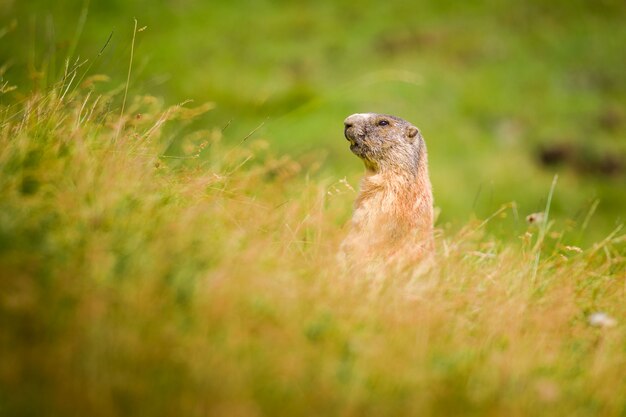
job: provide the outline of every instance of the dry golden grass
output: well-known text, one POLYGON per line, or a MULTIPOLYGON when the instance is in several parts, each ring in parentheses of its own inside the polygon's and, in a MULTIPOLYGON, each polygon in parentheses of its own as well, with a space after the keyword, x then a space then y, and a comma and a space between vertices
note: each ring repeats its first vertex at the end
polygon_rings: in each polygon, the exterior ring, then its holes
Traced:
POLYGON ((590 248, 575 248, 553 237, 549 225, 529 226, 528 234, 505 241, 493 239, 478 220, 456 233, 439 230, 434 266, 390 273, 362 274, 341 269, 335 257, 355 193, 339 179, 321 180, 295 161, 273 155, 262 141, 249 140, 235 146, 223 145, 219 129, 181 137, 183 154, 174 158, 163 154, 173 124, 179 126, 211 105, 190 109, 180 105, 162 111, 160 101, 146 96, 130 102, 122 118, 108 111, 116 98, 60 88, 45 95, 28 97, 21 106, 2 108, 0 151, 0 415, 184 415, 247 416, 270 415, 527 415, 620 416, 626 412, 625 237, 619 231, 590 248), (614 325, 589 325, 589 316, 601 311, 616 319, 614 325))

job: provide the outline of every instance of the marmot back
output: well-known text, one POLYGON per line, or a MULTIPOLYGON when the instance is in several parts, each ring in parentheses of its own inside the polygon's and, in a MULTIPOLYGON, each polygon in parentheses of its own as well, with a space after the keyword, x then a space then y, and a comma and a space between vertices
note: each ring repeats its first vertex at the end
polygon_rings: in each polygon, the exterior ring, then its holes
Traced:
POLYGON ((429 177, 426 145, 418 129, 410 123, 398 117, 374 113, 352 114, 344 122, 345 128, 344 133, 352 152, 364 161, 366 170, 357 199, 349 233, 341 246, 351 263, 365 264, 376 261, 410 263, 416 262, 433 250, 433 203, 432 188, 429 177))

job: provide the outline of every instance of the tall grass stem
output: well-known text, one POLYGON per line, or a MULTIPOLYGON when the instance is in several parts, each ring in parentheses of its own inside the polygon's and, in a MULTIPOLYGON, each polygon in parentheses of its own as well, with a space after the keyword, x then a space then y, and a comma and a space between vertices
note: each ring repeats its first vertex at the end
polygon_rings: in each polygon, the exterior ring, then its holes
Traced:
POLYGON ((555 174, 550 189, 547 200, 542 223, 541 222, 540 229, 536 249, 535 261, 534 262, 531 280, 533 284, 536 282, 536 277, 541 255, 541 251, 545 237, 548 227, 550 207, 555 188, 558 180, 558 174, 555 174))

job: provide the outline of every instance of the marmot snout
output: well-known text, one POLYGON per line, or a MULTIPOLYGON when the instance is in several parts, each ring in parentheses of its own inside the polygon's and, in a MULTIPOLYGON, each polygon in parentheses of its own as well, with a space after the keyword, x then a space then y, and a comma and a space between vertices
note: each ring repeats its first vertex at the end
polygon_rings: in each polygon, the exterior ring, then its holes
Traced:
POLYGON ((410 123, 398 117, 374 113, 362 113, 349 116, 344 122, 344 135, 349 142, 351 151, 364 161, 366 169, 359 194, 356 200, 351 230, 342 245, 346 254, 364 263, 373 256, 389 259, 401 259, 410 261, 418 259, 433 249, 433 204, 432 189, 428 173, 428 165, 426 145, 418 129, 410 123))

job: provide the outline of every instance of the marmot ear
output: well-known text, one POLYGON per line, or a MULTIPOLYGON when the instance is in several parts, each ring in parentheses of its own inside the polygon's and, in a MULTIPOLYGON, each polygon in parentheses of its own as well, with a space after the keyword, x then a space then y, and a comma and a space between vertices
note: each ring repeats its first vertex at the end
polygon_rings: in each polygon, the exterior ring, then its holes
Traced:
POLYGON ((410 138, 415 138, 419 133, 419 129, 414 126, 409 126, 407 129, 407 136, 410 138))

